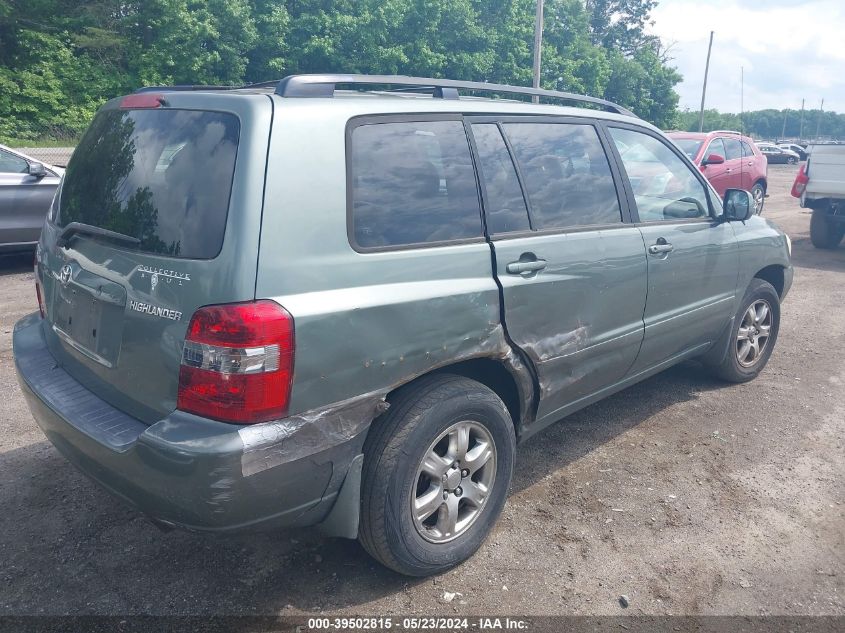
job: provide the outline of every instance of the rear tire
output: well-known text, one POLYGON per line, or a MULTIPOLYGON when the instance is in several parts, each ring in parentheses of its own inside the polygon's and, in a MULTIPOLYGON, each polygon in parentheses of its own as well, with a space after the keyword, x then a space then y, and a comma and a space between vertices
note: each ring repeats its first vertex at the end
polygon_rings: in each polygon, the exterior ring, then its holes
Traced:
POLYGON ((842 240, 845 229, 837 227, 830 220, 828 216, 828 205, 813 209, 810 224, 810 235, 812 244, 817 248, 822 249, 832 249, 837 247, 842 240))
POLYGON ((790 157, 787 158, 787 163, 791 165, 793 165, 796 163, 796 159, 795 158, 790 156, 790 157))
POLYGON ((515 438, 513 422, 503 401, 486 386, 467 378, 446 374, 427 377, 402 389, 392 398, 389 410, 376 424, 365 442, 359 535, 359 541, 374 558, 390 569, 409 576, 424 576, 442 572, 468 559, 481 545, 498 518, 505 503, 513 469, 515 438))
POLYGON ((731 331, 729 348, 725 357, 720 364, 710 367, 714 374, 727 382, 740 383, 752 380, 760 373, 767 363, 775 346, 779 330, 780 312, 780 298, 775 289, 770 283, 758 278, 753 278, 743 297, 731 331))
POLYGON ((751 193, 754 200, 755 208, 755 214, 760 215, 762 212, 764 206, 765 196, 765 188, 761 182, 756 182, 751 189, 751 193))

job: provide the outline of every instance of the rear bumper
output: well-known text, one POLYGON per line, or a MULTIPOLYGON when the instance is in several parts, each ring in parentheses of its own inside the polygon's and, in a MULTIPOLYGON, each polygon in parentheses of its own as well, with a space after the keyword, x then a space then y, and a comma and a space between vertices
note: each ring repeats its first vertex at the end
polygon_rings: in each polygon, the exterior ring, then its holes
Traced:
POLYGON ((19 320, 12 335, 17 375, 32 414, 45 435, 68 460, 96 482, 161 523, 193 530, 228 531, 261 527, 314 525, 324 519, 331 509, 354 457, 361 452, 367 425, 354 426, 354 436, 330 436, 334 443, 325 441, 326 436, 302 424, 293 431, 280 435, 278 425, 259 433, 256 424, 245 434, 247 427, 217 422, 177 411, 149 427, 109 405, 79 384, 55 362, 45 343, 38 314, 19 320))

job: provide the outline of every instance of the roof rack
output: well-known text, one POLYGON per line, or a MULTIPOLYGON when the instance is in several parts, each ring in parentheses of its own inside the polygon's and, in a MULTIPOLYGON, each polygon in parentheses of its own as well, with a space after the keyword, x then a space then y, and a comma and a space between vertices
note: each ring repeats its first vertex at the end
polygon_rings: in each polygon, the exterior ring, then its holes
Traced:
POLYGON ((743 134, 742 132, 734 130, 713 130, 712 133, 719 133, 734 134, 742 136, 743 134))
POLYGON ((287 76, 279 82, 275 92, 279 96, 287 98, 309 98, 332 97, 338 85, 367 86, 378 85, 407 87, 410 92, 430 92, 434 98, 445 99, 458 99, 460 90, 515 94, 542 97, 598 105, 612 112, 628 116, 637 117, 632 112, 623 107, 603 99, 571 93, 510 85, 394 75, 323 74, 305 74, 287 76))

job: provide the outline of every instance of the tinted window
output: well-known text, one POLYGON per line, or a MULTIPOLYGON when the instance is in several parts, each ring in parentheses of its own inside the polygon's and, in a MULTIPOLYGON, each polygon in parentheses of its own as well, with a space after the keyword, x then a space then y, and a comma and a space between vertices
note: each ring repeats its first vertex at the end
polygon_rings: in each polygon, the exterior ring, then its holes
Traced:
POLYGON ((621 222, 621 212, 608 161, 595 129, 590 125, 548 123, 505 123, 505 131, 510 141, 520 167, 530 204, 534 227, 538 229, 563 228, 580 225, 591 225, 621 222))
POLYGON ((689 167, 665 144, 656 138, 646 134, 626 129, 610 128, 611 135, 619 151, 635 196, 640 220, 645 222, 689 218, 705 217, 709 215, 708 200, 705 187, 696 177, 689 167))
POLYGON ((741 140, 742 152, 742 157, 749 157, 754 156, 753 150, 747 142, 741 140))
POLYGON ((702 144, 702 141, 686 138, 673 138, 673 142, 693 161, 697 155, 702 144))
POLYGON ((28 164, 26 160, 7 152, 0 150, 0 173, 28 173, 28 164))
POLYGON ((476 182, 467 137, 462 123, 458 121, 429 121, 367 124, 356 127, 352 133, 351 179, 352 183, 352 218, 355 241, 362 247, 392 246, 472 238, 482 235, 480 210, 476 182))
POLYGON ((725 138, 724 141, 726 153, 726 160, 733 160, 741 158, 742 153, 740 140, 736 139, 730 138, 725 138))
POLYGON ((726 155, 724 145, 722 139, 715 139, 710 143, 706 152, 705 153, 705 159, 711 155, 716 155, 720 156, 724 159, 726 159, 726 155))
POLYGON ((58 223, 62 226, 75 221, 138 237, 142 251, 180 257, 205 259, 214 257, 219 253, 224 236, 239 136, 239 121, 233 114, 180 110, 109 110, 97 115, 75 151, 68 167, 62 191, 58 223))
POLYGON ((478 152, 481 175, 484 183, 486 196, 485 205, 488 227, 488 231, 492 234, 525 230, 530 229, 527 211, 518 178, 508 150, 497 125, 493 124, 473 124, 473 134, 478 152))

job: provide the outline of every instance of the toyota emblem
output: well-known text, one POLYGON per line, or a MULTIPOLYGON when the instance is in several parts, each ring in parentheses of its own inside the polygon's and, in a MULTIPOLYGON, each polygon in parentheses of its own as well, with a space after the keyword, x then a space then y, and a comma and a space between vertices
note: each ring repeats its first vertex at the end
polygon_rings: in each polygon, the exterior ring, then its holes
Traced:
POLYGON ((60 274, 60 281, 63 285, 67 285, 71 278, 72 273, 72 269, 69 264, 65 264, 61 269, 60 274))

